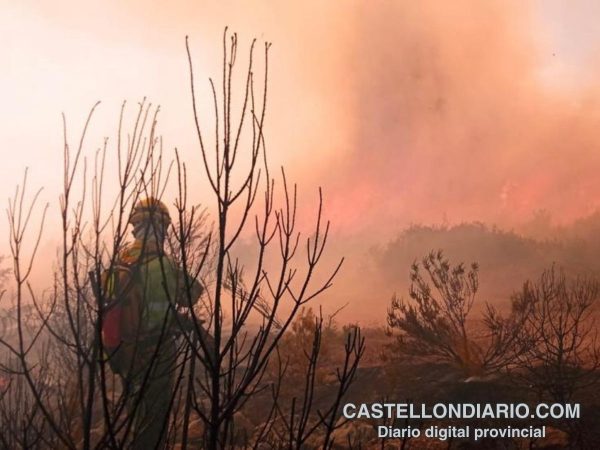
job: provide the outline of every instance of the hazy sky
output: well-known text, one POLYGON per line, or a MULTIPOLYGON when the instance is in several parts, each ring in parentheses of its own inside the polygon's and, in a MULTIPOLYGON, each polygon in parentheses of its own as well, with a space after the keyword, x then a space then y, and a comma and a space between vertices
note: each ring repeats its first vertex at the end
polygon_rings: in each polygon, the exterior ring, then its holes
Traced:
MULTIPOLYGON (((105 136, 114 137, 120 103, 126 99, 133 105, 144 97, 161 106, 159 126, 167 148, 178 147, 191 166, 200 163, 193 130, 184 37, 190 36, 199 86, 207 87, 203 80, 219 73, 222 29, 226 25, 239 33, 242 51, 253 37, 272 41, 267 139, 272 165, 285 164, 309 206, 313 206, 317 184, 325 188, 328 215, 338 236, 354 237, 369 234, 374 243, 384 241, 401 227, 413 222, 481 220, 511 227, 529 218, 535 209, 548 208, 557 222, 568 222, 599 207, 600 179, 600 102, 597 73, 600 66, 600 3, 593 1, 410 1, 252 2, 148 1, 108 2, 1 0, 0 17, 1 58, 0 85, 0 131, 3 157, 0 186, 6 200, 29 165, 32 187, 45 186, 44 197, 55 209, 61 182, 62 129, 60 112, 66 113, 72 140, 77 138, 88 110, 98 100, 102 100, 85 149, 91 155, 105 136)), ((197 190, 195 200, 205 202, 207 196, 197 190)), ((209 103, 200 104, 203 114, 210 114, 209 103)), ((54 208, 50 221, 58 217, 54 208)))

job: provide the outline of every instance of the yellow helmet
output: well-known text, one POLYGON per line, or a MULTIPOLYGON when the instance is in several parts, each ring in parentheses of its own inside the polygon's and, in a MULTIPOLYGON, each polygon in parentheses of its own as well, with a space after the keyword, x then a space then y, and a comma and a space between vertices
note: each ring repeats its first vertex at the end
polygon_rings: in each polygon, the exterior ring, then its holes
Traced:
POLYGON ((166 228, 171 222, 171 220, 168 209, 163 202, 153 197, 148 197, 148 198, 140 200, 134 207, 128 222, 135 226, 141 223, 163 224, 166 228))

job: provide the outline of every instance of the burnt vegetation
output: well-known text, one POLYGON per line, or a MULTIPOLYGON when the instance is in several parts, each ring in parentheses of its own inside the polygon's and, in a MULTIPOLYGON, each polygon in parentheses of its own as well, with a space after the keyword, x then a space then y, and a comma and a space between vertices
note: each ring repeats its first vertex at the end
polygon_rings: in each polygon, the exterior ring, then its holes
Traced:
MULTIPOLYGON (((553 265, 542 273, 538 279, 528 281, 513 294, 510 310, 503 314, 488 304, 480 305, 478 312, 474 312, 478 289, 478 266, 474 262, 468 270, 462 263, 454 265, 440 252, 432 252, 411 267, 410 277, 409 302, 393 297, 388 313, 388 334, 394 340, 387 348, 390 370, 395 378, 405 374, 418 375, 429 384, 430 390, 418 393, 421 399, 488 402, 522 401, 556 403, 581 403, 586 420, 556 420, 541 422, 532 420, 532 424, 551 426, 563 432, 565 436, 553 444, 558 448, 596 448, 599 441, 594 427, 587 428, 581 423, 594 423, 598 406, 596 393, 598 386, 600 346, 597 337, 597 317, 600 285, 596 279, 588 276, 567 276, 563 270, 553 265)), ((531 442, 532 446, 549 444, 531 442)))
MULTIPOLYGON (((219 81, 209 80, 214 110, 214 134, 208 137, 198 113, 192 51, 187 43, 192 104, 204 179, 208 182, 214 203, 205 207, 189 204, 187 177, 198 169, 189 170, 177 153, 169 160, 157 132, 158 109, 143 101, 129 120, 126 104, 121 108, 116 138, 106 140, 92 157, 85 155, 86 135, 97 105, 92 108, 75 147, 70 144, 65 120, 63 191, 60 197, 61 244, 52 287, 40 294, 29 283, 49 206, 38 205, 39 191, 29 196, 27 176, 10 201, 8 211, 12 263, 11 298, 4 300, 0 404, 2 448, 128 448, 136 445, 136 410, 142 408, 141 398, 151 391, 154 366, 160 363, 158 344, 134 403, 110 368, 102 334, 108 291, 102 277, 118 264, 117 256, 128 240, 127 222, 134 204, 144 197, 161 198, 171 182, 178 194, 171 206, 173 222, 167 233, 167 253, 186 276, 181 290, 191 306, 194 282, 205 290, 197 306, 185 308, 170 300, 170 304, 187 323, 176 322, 177 363, 170 375, 174 381, 169 414, 162 427, 163 443, 168 448, 302 448, 310 439, 316 447, 333 447, 340 409, 364 351, 364 339, 358 326, 336 334, 340 358, 328 361, 330 373, 326 398, 316 391, 323 369, 323 335, 331 332, 321 316, 302 312, 331 287, 343 261, 329 268, 320 267, 330 233, 320 189, 312 230, 304 233, 297 226, 297 187, 288 182, 283 168, 275 178, 267 164, 264 128, 267 105, 269 43, 261 51, 262 68, 255 68, 256 43, 252 42, 247 57, 244 83, 239 87, 231 81, 238 68, 238 36, 226 31, 223 38, 223 70, 219 81), (235 254, 236 242, 249 235, 254 237, 256 258, 251 266, 244 268, 235 254), (288 371, 300 371, 289 378, 303 387, 283 395, 288 371), (303 349, 290 356, 289 336, 297 335, 303 349), (260 414, 252 414, 252 402, 265 406, 260 414), (113 174, 107 166, 119 168, 113 174)), ((160 333, 167 347, 168 329, 160 333)))
MULTIPOLYGON (((344 402, 529 402, 581 402, 586 420, 547 422, 555 437, 542 442, 484 442, 479 448, 598 448, 600 351, 596 321, 600 286, 593 273, 576 276, 554 265, 513 291, 507 308, 498 308, 481 293, 479 264, 455 262, 438 249, 404 265, 419 250, 414 241, 445 248, 440 233, 469 235, 460 248, 446 248, 448 255, 462 257, 461 248, 477 248, 480 255, 501 254, 514 265, 544 253, 543 264, 566 249, 551 240, 539 242, 475 224, 446 228, 412 227, 386 248, 379 260, 388 277, 408 277, 407 297, 395 294, 389 305, 386 329, 338 323, 337 313, 321 306, 344 261, 327 268, 324 264, 330 230, 323 194, 319 188, 313 227, 299 230, 298 187, 289 182, 283 169, 274 174, 268 164, 265 131, 267 105, 269 43, 258 50, 252 41, 241 72, 237 35, 224 31, 222 73, 208 84, 212 121, 202 117, 191 47, 186 40, 194 124, 202 167, 188 167, 177 150, 168 158, 157 129, 158 108, 145 101, 132 108, 122 104, 114 138, 104 140, 97 151, 88 155, 86 135, 98 105, 94 105, 74 146, 64 119, 63 190, 59 199, 60 245, 50 288, 39 291, 31 285, 33 267, 40 264, 38 252, 50 206, 40 204, 40 191, 31 192, 27 173, 8 203, 10 262, 0 258, 0 449, 133 449, 139 432, 135 416, 152 384, 152 374, 159 362, 160 343, 133 401, 111 368, 102 333, 108 297, 103 275, 119 265, 117 254, 127 245, 131 211, 140 198, 153 197, 167 201, 173 219, 166 235, 166 252, 184 276, 180 292, 188 302, 168 301, 176 316, 174 336, 176 347, 168 414, 160 431, 165 448, 253 448, 257 449, 366 448, 471 448, 472 443, 418 439, 377 439, 375 421, 345 420, 341 413, 344 402), (191 204, 190 178, 199 174, 211 190, 211 202, 204 205, 191 204), (237 251, 251 240, 253 259, 249 265, 237 251), (195 305, 193 291, 200 284, 204 293, 195 305), (176 198, 166 200, 171 189, 176 198)), ((381 424, 416 428, 461 424, 385 419, 381 424)), ((567 249, 569 268, 580 269, 576 242, 567 249)), ((161 332, 162 344, 170 338, 166 326, 161 332)), ((484 268, 498 269, 485 260, 484 268)))
POLYGON ((388 324, 393 335, 393 330, 398 330, 396 346, 397 352, 417 357, 432 358, 454 366, 464 373, 466 377, 490 374, 509 365, 513 357, 521 353, 519 335, 530 305, 526 301, 508 317, 504 318, 491 306, 487 304, 487 310, 483 318, 483 331, 479 331, 468 323, 469 315, 472 310, 479 287, 478 266, 474 262, 468 270, 462 263, 453 267, 440 251, 427 255, 421 262, 412 264, 410 276, 411 283, 409 293, 412 302, 406 302, 393 297, 388 314, 388 324))

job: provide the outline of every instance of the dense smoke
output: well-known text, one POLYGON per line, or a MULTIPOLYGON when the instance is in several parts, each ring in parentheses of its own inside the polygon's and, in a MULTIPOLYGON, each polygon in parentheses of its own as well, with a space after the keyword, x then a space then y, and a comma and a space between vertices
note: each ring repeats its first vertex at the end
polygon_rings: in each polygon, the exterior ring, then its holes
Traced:
MULTIPOLYGON (((116 114, 123 96, 134 102, 145 96, 162 105, 161 128, 167 149, 176 145, 191 166, 200 163, 192 124, 183 36, 190 35, 200 81, 219 72, 221 30, 225 24, 239 32, 241 41, 249 44, 251 36, 272 41, 267 132, 268 150, 273 167, 287 165, 290 178, 300 183, 300 225, 311 224, 317 184, 325 187, 325 215, 332 220, 332 253, 350 257, 334 296, 363 305, 363 292, 354 283, 358 275, 367 276, 368 248, 388 242, 411 223, 462 223, 476 220, 518 230, 541 210, 553 225, 565 225, 596 210, 600 189, 600 137, 596 132, 600 111, 595 80, 585 73, 595 68, 591 62, 598 49, 589 18, 594 16, 583 1, 564 11, 554 2, 527 3, 499 1, 377 1, 371 2, 306 2, 289 4, 231 2, 203 5, 180 1, 149 8, 141 1, 117 7, 98 3, 82 5, 67 1, 56 7, 12 6, 5 20, 10 64, 1 81, 8 101, 4 107, 3 134, 20 158, 8 163, 3 181, 4 189, 11 192, 25 165, 31 165, 34 178, 46 187, 47 200, 55 203, 60 187, 61 131, 59 113, 64 109, 77 128, 90 105, 99 98, 105 101, 92 130, 99 138, 90 144, 90 150, 115 128, 116 114)), ((192 181, 195 201, 206 203, 209 197, 192 181)), ((42 246, 46 258, 52 258, 55 241, 42 246)), ((385 303, 392 288, 378 292, 368 289, 385 303)), ((205 115, 212 112, 209 102, 199 105, 205 115)), ((398 277, 405 278, 408 268, 398 268, 398 277)), ((358 284, 372 287, 376 279, 358 284)))
POLYGON ((599 137, 596 131, 600 112, 595 86, 579 89, 567 89, 556 76, 544 73, 549 58, 568 58, 543 39, 543 30, 533 12, 522 3, 461 1, 448 3, 432 2, 379 2, 362 5, 357 16, 354 40, 347 45, 352 49, 343 72, 349 79, 354 119, 347 125, 353 131, 350 147, 334 171, 328 168, 328 173, 340 174, 335 178, 336 211, 352 223, 346 225, 356 229, 373 229, 390 222, 393 227, 415 221, 448 221, 479 220, 512 226, 528 219, 535 210, 547 209, 558 223, 566 223, 597 208, 600 182, 596 174, 600 166, 599 137))

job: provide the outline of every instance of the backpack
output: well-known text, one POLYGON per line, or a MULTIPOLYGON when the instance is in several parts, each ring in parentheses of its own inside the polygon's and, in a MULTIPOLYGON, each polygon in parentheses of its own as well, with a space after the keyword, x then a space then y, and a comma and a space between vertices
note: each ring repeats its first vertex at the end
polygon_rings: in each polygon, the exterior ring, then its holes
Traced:
POLYGON ((143 301, 139 278, 139 265, 137 261, 132 263, 120 262, 103 274, 102 284, 105 294, 105 302, 102 314, 102 323, 101 332, 103 348, 108 358, 109 365, 114 373, 124 375, 131 364, 135 355, 136 345, 139 340, 141 328, 140 329, 143 301))
POLYGON ((103 348, 108 357, 109 365, 114 372, 125 376, 133 369, 143 365, 151 355, 152 345, 162 338, 165 324, 169 329, 174 324, 170 312, 172 308, 171 301, 178 303, 179 282, 177 268, 169 258, 163 257, 157 252, 142 253, 139 248, 132 246, 122 252, 117 263, 113 267, 102 274, 103 304, 101 335, 103 348))

